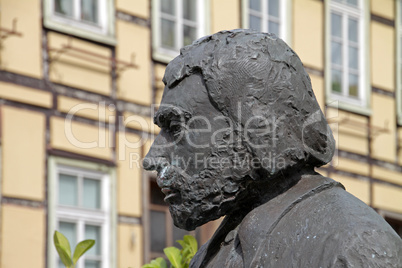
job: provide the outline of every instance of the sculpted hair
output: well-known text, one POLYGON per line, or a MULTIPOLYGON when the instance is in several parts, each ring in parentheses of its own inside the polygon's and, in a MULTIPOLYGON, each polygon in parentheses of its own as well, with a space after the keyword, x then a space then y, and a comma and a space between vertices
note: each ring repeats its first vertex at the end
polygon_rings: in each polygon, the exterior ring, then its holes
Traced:
POLYGON ((335 142, 331 131, 320 109, 313 92, 310 79, 296 53, 283 41, 272 34, 263 33, 240 29, 231 31, 223 31, 200 39, 182 49, 179 56, 174 59, 167 67, 163 81, 168 87, 172 88, 184 78, 194 73, 201 73, 208 91, 211 102, 225 115, 229 117, 240 131, 236 134, 241 137, 243 145, 261 162, 262 169, 268 174, 272 176, 289 168, 295 168, 305 166, 315 167, 323 165, 329 162, 334 154, 335 142))

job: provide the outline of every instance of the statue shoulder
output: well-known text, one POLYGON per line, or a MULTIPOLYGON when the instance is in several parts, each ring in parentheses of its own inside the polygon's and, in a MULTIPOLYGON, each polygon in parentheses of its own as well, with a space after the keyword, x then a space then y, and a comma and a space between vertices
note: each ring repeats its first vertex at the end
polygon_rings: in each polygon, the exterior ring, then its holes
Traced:
POLYGON ((345 191, 340 184, 330 179, 320 176, 314 178, 310 177, 304 179, 287 192, 251 211, 244 219, 239 228, 239 235, 245 266, 252 267, 338 267, 334 264, 345 264, 345 267, 357 267, 359 263, 373 264, 366 267, 384 267, 384 262, 389 267, 398 267, 402 262, 402 241, 387 223, 371 208, 361 201, 345 191), (382 264, 377 266, 376 263, 382 264))
POLYGON ((306 199, 313 198, 319 193, 328 191, 329 189, 338 188, 339 190, 344 192, 344 187, 338 182, 318 174, 316 175, 309 175, 304 177, 294 186, 287 191, 267 202, 257 207, 247 214, 240 225, 239 232, 240 238, 245 241, 251 239, 252 244, 255 237, 260 237, 261 234, 271 232, 282 218, 296 206, 301 204, 301 207, 306 199))
POLYGON ((343 250, 337 255, 337 263, 342 264, 340 263, 346 264, 345 267, 358 267, 363 263, 367 267, 383 267, 398 268, 402 267, 402 239, 392 230, 388 230, 381 228, 375 229, 367 229, 359 231, 352 235, 350 239, 347 240, 348 243, 343 244, 343 250))

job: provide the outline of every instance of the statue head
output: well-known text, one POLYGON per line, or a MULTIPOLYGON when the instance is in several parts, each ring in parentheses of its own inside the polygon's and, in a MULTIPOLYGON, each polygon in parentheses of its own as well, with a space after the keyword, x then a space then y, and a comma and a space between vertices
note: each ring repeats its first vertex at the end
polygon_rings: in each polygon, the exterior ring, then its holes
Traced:
POLYGON ((245 203, 249 204, 258 199, 261 192, 269 191, 271 181, 286 180, 290 173, 310 170, 329 162, 333 156, 335 144, 331 131, 321 111, 313 93, 310 79, 296 53, 284 42, 272 34, 262 33, 249 30, 233 30, 220 32, 200 39, 182 49, 179 56, 172 60, 167 67, 163 80, 165 87, 161 104, 154 118, 155 123, 160 126, 161 130, 144 161, 144 168, 158 171, 157 182, 166 196, 165 200, 168 204, 175 223, 179 227, 190 230, 209 221, 234 212, 245 203))

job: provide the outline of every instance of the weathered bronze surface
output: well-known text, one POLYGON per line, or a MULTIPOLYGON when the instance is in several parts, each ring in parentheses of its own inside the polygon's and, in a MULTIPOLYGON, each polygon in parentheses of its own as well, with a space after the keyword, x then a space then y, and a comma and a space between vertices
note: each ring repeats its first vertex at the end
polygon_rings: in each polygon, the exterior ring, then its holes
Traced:
POLYGON ((334 154, 335 144, 332 133, 321 111, 314 95, 309 77, 296 53, 285 43, 274 35, 246 30, 233 30, 220 32, 200 39, 181 50, 181 54, 169 63, 163 80, 165 87, 161 104, 154 121, 162 128, 144 161, 144 168, 158 171, 157 181, 163 192, 175 224, 189 231, 207 222, 226 215, 221 225, 209 242, 202 246, 189 267, 402 267, 402 241, 387 223, 371 208, 345 191, 340 183, 316 173, 313 169, 329 162, 334 154))

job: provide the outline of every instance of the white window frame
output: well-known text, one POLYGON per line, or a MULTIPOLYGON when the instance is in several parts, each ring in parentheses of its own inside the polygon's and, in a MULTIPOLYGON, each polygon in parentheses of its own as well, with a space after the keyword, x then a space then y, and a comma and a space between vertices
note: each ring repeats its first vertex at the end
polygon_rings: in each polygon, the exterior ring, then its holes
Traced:
MULTIPOLYGON (((75 223, 77 227, 77 243, 83 240, 85 224, 97 225, 101 227, 101 254, 102 268, 116 267, 116 229, 117 225, 116 202, 116 187, 115 183, 116 177, 114 169, 103 165, 81 161, 74 160, 56 157, 50 157, 48 163, 48 239, 48 264, 50 268, 57 267, 58 255, 53 244, 53 235, 55 230, 58 230, 59 221, 75 223), (95 210, 80 208, 58 205, 58 187, 59 173, 68 174, 76 176, 82 180, 83 177, 97 179, 101 181, 101 210, 95 210)), ((83 267, 84 258, 95 259, 85 255, 79 260, 77 268, 83 267)), ((73 254, 75 245, 70 245, 73 254)))
POLYGON ((395 35, 396 45, 396 92, 397 104, 398 124, 402 126, 402 73, 401 75, 402 69, 402 45, 401 41, 402 35, 402 16, 401 12, 402 4, 402 0, 397 0, 395 4, 396 4, 395 25, 395 31, 396 37, 395 35))
MULTIPOLYGON (((279 37, 283 40, 288 44, 291 45, 292 39, 291 41, 291 36, 292 0, 279 0, 279 17, 280 15, 279 22, 279 37)), ((249 0, 242 0, 242 28, 249 28, 249 16, 250 12, 249 5, 249 0)), ((263 0, 261 4, 262 4, 262 12, 263 27, 262 32, 267 31, 267 26, 268 18, 267 9, 268 9, 266 0, 263 0)))
POLYGON ((43 7, 44 5, 44 26, 48 28, 74 35, 86 39, 88 39, 110 45, 116 45, 115 34, 115 15, 114 0, 97 0, 99 8, 98 13, 99 25, 92 25, 89 23, 84 22, 79 19, 79 4, 81 0, 73 0, 76 7, 74 10, 74 18, 69 18, 59 14, 54 11, 54 0, 44 0, 43 7))
MULTIPOLYGON (((152 0, 152 35, 153 57, 155 60, 167 63, 171 61, 174 58, 179 55, 179 51, 183 47, 179 44, 183 44, 183 35, 177 33, 182 33, 183 20, 182 16, 176 16, 176 30, 175 28, 176 36, 175 43, 179 45, 174 49, 169 49, 161 47, 161 40, 160 1, 164 0, 152 0)), ((210 0, 197 0, 197 38, 199 38, 209 34, 209 16, 210 0)), ((178 9, 177 14, 182 14, 182 0, 174 0, 175 4, 178 9)))
MULTIPOLYGON (((337 1, 325 1, 325 12, 326 24, 325 28, 326 36, 326 59, 325 70, 326 92, 326 99, 327 105, 331 106, 335 105, 339 108, 366 115, 371 115, 370 102, 371 88, 369 68, 370 64, 369 45, 369 25, 370 19, 369 4, 369 0, 358 0, 359 8, 359 12, 348 8, 346 4, 335 2, 337 1), (331 13, 333 12, 341 15, 343 20, 347 20, 349 16, 358 20, 359 42, 359 98, 348 96, 345 92, 346 81, 343 80, 342 89, 342 94, 332 93, 331 74, 331 69, 332 65, 331 58, 331 13)), ((348 54, 344 53, 345 49, 348 45, 347 35, 346 22, 342 21, 343 44, 343 66, 348 65, 348 54)), ((350 75, 348 71, 346 75, 350 75)))

